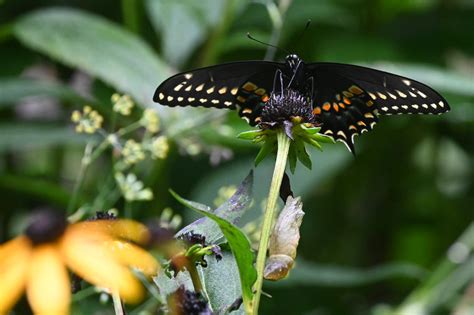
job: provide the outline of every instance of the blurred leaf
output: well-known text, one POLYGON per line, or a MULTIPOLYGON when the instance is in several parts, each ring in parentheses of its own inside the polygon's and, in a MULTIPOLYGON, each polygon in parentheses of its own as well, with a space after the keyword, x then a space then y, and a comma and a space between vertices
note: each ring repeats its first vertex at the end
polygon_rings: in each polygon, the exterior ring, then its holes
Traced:
POLYGON ((75 133, 71 126, 62 126, 42 124, 10 124, 0 124, 0 152, 11 150, 19 150, 36 148, 62 144, 84 144, 94 138, 93 137, 75 133))
MULTIPOLYGON (((238 268, 237 264, 232 254, 227 251, 223 251, 223 259, 219 261, 213 258, 209 258, 207 267, 201 269, 204 277, 203 282, 204 286, 209 297, 209 300, 213 310, 218 314, 223 314, 223 311, 229 307, 237 299, 242 297, 242 293, 238 268)), ((244 314, 243 310, 239 310, 231 313, 232 314, 244 314)))
POLYGON ((44 96, 55 97, 67 101, 79 102, 83 103, 88 101, 86 99, 79 95, 72 89, 62 84, 44 81, 16 78, 0 78, 0 105, 12 104, 22 100, 27 97, 33 97, 44 96))
MULTIPOLYGON (((238 228, 228 221, 215 214, 211 213, 195 208, 190 208, 193 210, 211 219, 216 222, 227 240, 234 256, 239 270, 242 292, 243 303, 246 311, 249 312, 252 308, 251 303, 253 296, 252 287, 257 277, 257 273, 253 265, 254 255, 249 241, 245 234, 238 228)), ((174 193, 175 198, 179 200, 182 198, 175 194, 174 193)))
POLYGON ((153 0, 148 0, 146 3, 151 21, 156 31, 161 33, 163 54, 167 61, 175 66, 179 66, 189 58, 194 49, 204 41, 206 34, 222 17, 222 12, 225 5, 225 1, 204 0, 199 1, 191 0, 184 0, 180 1, 166 0, 159 1, 153 0))
POLYGON ((70 66, 79 68, 103 80, 122 92, 128 93, 140 103, 146 106, 151 106, 153 93, 158 84, 170 74, 168 67, 163 63, 147 44, 135 35, 117 25, 97 16, 76 9, 52 8, 33 12, 19 19, 14 28, 15 35, 26 45, 70 66))
POLYGON ((307 285, 333 287, 351 287, 365 285, 372 283, 394 278, 404 277, 420 279, 426 275, 426 271, 418 266, 411 264, 399 263, 389 264, 364 270, 348 267, 333 266, 327 265, 323 265, 305 261, 297 260, 295 266, 286 280, 278 282, 278 286, 296 286, 307 285))
MULTIPOLYGON (((198 203, 184 199, 172 191, 171 192, 174 197, 182 204, 191 209, 207 212, 211 212, 222 218, 223 218, 234 224, 241 218, 250 205, 253 185, 253 172, 250 173, 239 186, 236 192, 229 199, 216 209, 213 211, 208 207, 198 203)), ((208 243, 215 243, 224 236, 213 220, 204 217, 197 220, 180 230, 177 234, 178 235, 193 231, 194 232, 205 236, 208 243)))
POLYGON ((53 183, 43 179, 34 178, 30 177, 11 174, 5 174, 0 176, 0 188, 3 189, 22 194, 23 198, 31 198, 40 199, 48 204, 53 204, 59 208, 66 209, 71 196, 65 189, 53 183))

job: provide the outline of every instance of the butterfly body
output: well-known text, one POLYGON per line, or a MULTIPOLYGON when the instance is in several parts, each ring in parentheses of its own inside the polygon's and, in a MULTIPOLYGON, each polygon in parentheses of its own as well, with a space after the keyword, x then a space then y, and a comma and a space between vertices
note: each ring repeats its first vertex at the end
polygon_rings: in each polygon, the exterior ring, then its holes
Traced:
POLYGON ((334 63, 306 63, 296 55, 290 54, 286 58, 284 63, 263 61, 246 61, 223 64, 194 70, 178 74, 164 81, 157 89, 154 96, 154 101, 170 106, 199 106, 221 108, 238 109, 240 116, 253 126, 258 125, 263 128, 271 128, 296 118, 300 121, 321 126, 322 133, 344 143, 350 151, 354 153, 354 136, 372 130, 380 115, 405 114, 440 114, 449 111, 449 105, 443 97, 431 88, 414 80, 382 71, 359 66, 334 63))

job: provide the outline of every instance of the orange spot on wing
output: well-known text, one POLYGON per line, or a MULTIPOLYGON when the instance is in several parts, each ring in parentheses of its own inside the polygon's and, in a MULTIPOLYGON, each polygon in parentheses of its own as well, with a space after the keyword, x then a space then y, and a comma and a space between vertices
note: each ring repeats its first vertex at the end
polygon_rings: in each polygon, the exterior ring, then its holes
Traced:
POLYGON ((333 103, 333 107, 336 112, 339 112, 339 106, 335 103, 333 103))
POLYGON ((365 122, 363 121, 358 121, 357 124, 361 126, 366 126, 365 122))
POLYGON ((344 102, 343 104, 342 102, 338 104, 340 108, 341 107, 342 109, 346 109, 345 108, 344 102))
POLYGON ((318 105, 318 107, 315 107, 313 110, 313 114, 317 115, 321 114, 321 109, 318 105))
POLYGON ((352 93, 358 95, 363 93, 363 90, 357 86, 353 85, 347 90, 352 93))
POLYGON ((351 105, 351 102, 346 96, 343 100, 344 103, 349 105, 350 103, 351 105))
POLYGON ((245 90, 250 92, 255 90, 256 88, 257 90, 257 86, 254 84, 250 82, 247 82, 241 87, 245 90))
POLYGON ((263 97, 261 98, 264 103, 265 103, 269 100, 269 96, 267 95, 263 95, 265 96, 261 96, 263 97))
POLYGON ((324 109, 322 110, 329 111, 331 107, 331 104, 327 102, 325 103, 324 103, 322 107, 324 109))

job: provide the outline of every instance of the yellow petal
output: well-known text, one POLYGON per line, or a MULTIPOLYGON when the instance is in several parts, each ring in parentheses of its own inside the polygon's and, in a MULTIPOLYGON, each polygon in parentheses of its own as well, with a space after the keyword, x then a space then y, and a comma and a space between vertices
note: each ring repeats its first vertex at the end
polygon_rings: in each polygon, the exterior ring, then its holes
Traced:
POLYGON ((6 314, 14 305, 21 296, 24 290, 27 276, 29 259, 31 252, 30 242, 24 237, 19 237, 0 246, 0 314, 6 314))
POLYGON ((35 247, 32 254, 30 264, 26 290, 29 303, 34 313, 44 315, 57 315, 69 313, 69 305, 71 301, 70 284, 69 277, 57 244, 46 244, 35 247))
POLYGON ((117 240, 113 241, 109 241, 104 243, 104 249, 110 253, 116 260, 123 264, 133 268, 137 269, 147 276, 157 275, 160 267, 158 263, 154 257, 146 251, 139 247, 130 243, 117 240))
POLYGON ((143 298, 144 292, 141 284, 127 267, 123 266, 110 255, 109 251, 104 248, 104 242, 95 237, 91 238, 81 233, 73 233, 69 231, 63 238, 62 243, 62 251, 68 265, 71 270, 88 282, 96 286, 106 288, 112 292, 117 291, 122 299, 129 303, 137 303, 143 298))
POLYGON ((131 220, 98 220, 94 221, 88 221, 77 223, 71 226, 70 229, 81 230, 85 233, 105 233, 111 236, 121 238, 132 241, 138 243, 143 243, 147 242, 149 238, 149 234, 148 230, 145 225, 135 221, 131 220))

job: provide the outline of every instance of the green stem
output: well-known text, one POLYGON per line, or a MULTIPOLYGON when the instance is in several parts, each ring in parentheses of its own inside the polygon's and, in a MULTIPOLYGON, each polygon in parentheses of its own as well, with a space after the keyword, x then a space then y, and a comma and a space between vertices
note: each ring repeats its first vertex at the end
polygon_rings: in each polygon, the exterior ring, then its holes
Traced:
POLYGON ((198 271, 193 261, 190 261, 187 265, 188 272, 190 273, 191 279, 196 293, 201 293, 203 289, 203 287, 199 276, 198 271))
POLYGON ((282 180, 285 170, 290 144, 290 140, 281 129, 277 134, 278 148, 274 171, 266 206, 261 234, 259 249, 257 257, 256 267, 258 276, 254 288, 256 292, 253 302, 253 314, 257 315, 259 306, 260 298, 262 291, 263 275, 270 235, 276 211, 276 207, 282 180))
POLYGON ((119 295, 118 292, 113 292, 112 295, 113 302, 115 314, 118 315, 125 315, 125 313, 123 309, 123 305, 119 295))
POLYGON ((140 120, 135 122, 125 127, 120 129, 116 132, 117 136, 121 137, 125 135, 142 127, 140 120))
POLYGON ((125 218, 131 219, 132 217, 132 205, 130 201, 126 200, 125 199, 124 208, 124 214, 125 218))
POLYGON ((92 148, 92 144, 87 144, 85 149, 83 158, 82 158, 80 167, 77 180, 74 187, 72 196, 69 202, 67 209, 67 214, 71 214, 75 207, 77 202, 79 192, 82 185, 87 167, 89 164, 92 148))

